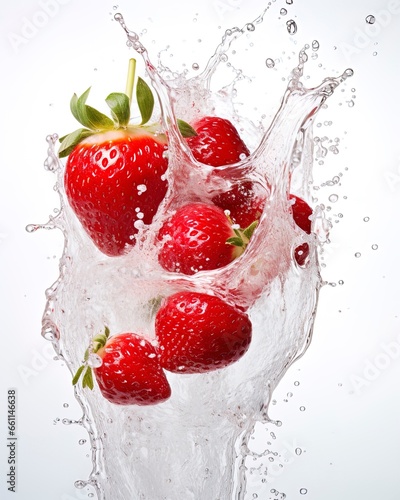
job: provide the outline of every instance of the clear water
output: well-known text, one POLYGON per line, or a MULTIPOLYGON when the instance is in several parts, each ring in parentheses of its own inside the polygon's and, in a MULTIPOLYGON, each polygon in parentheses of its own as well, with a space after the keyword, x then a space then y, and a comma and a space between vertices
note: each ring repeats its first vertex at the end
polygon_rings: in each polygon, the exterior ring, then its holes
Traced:
POLYGON ((323 147, 313 136, 313 124, 318 112, 340 83, 353 74, 349 69, 337 78, 327 78, 310 90, 303 85, 303 72, 309 53, 318 49, 318 41, 300 51, 298 63, 291 73, 280 107, 267 130, 253 124, 234 110, 235 81, 221 92, 211 91, 212 85, 231 45, 245 33, 253 32, 264 17, 264 13, 253 22, 227 31, 204 71, 194 78, 188 79, 185 74, 171 74, 167 68, 154 66, 138 36, 127 28, 121 14, 115 17, 126 32, 128 44, 144 59, 149 76, 159 97, 161 117, 169 136, 169 191, 150 230, 142 228, 139 243, 125 257, 109 258, 101 254, 92 244, 69 207, 63 188, 64 166, 56 156, 57 135, 48 137, 49 149, 45 167, 57 174, 61 206, 59 214, 42 227, 60 229, 66 237, 59 278, 47 291, 47 303, 43 318, 43 335, 52 343, 73 374, 81 363, 82 356, 92 337, 108 325, 112 332, 133 331, 152 339, 154 335, 150 303, 153 298, 185 289, 216 293, 226 300, 248 308, 253 326, 253 339, 249 350, 241 360, 222 370, 200 375, 168 375, 173 395, 166 403, 149 407, 121 407, 110 404, 97 390, 87 393, 76 387, 76 396, 84 411, 80 423, 86 427, 91 442, 93 469, 89 478, 77 481, 76 487, 94 486, 99 500, 147 499, 152 500, 239 500, 245 498, 248 475, 245 459, 251 454, 248 445, 255 426, 269 424, 268 407, 275 387, 293 361, 303 354, 310 342, 321 283, 318 247, 326 238, 330 228, 322 207, 314 207, 314 234, 307 236, 295 226, 288 209, 288 193, 292 192, 310 201, 314 147, 323 147), (259 225, 245 254, 225 268, 188 277, 164 272, 158 266, 154 236, 166 216, 179 205, 200 198, 207 201, 217 189, 226 190, 236 179, 250 179, 259 185, 268 200, 259 225), (196 163, 178 132, 175 120, 177 116, 190 122, 197 115, 220 114, 231 119, 239 129, 251 130, 252 155, 238 165, 211 169, 196 163), (299 267, 293 257, 294 249, 305 241, 311 246, 307 266, 299 267))

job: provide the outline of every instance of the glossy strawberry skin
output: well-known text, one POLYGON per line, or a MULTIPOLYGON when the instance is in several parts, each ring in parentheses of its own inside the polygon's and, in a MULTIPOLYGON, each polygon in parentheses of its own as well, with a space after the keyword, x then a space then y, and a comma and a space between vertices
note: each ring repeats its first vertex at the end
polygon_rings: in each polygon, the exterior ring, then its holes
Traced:
POLYGON ((159 343, 161 365, 167 370, 177 373, 204 373, 228 366, 241 358, 247 351, 251 341, 252 327, 250 319, 245 313, 226 303, 218 297, 192 292, 179 292, 167 298, 157 313, 155 324, 156 335, 159 343))
MULTIPOLYGON (((234 126, 229 120, 217 117, 206 116, 194 122, 193 127, 198 135, 186 139, 195 159, 202 163, 215 167, 237 163, 249 156, 250 152, 234 126)), ((228 191, 220 193, 212 198, 213 203, 224 210, 229 210, 232 221, 242 228, 246 228, 261 216, 264 204, 263 197, 251 181, 243 181, 234 185, 228 191)))
POLYGON ((123 333, 111 337, 103 348, 96 353, 102 358, 102 365, 94 370, 97 382, 104 397, 112 403, 120 405, 150 405, 164 402, 171 396, 171 389, 160 364, 157 351, 149 342, 138 335, 131 333, 123 333))
MULTIPOLYGON (((312 222, 310 218, 313 212, 310 206, 302 199, 297 196, 291 194, 289 197, 291 204, 292 215, 296 225, 308 234, 312 233, 311 232, 311 228, 312 222)), ((295 260, 300 266, 304 265, 309 254, 309 247, 308 243, 303 243, 303 244, 295 248, 295 260)))
POLYGON ((162 267, 171 272, 180 272, 187 275, 192 275, 200 271, 220 268, 230 263, 235 258, 235 247, 226 243, 226 240, 234 235, 231 225, 225 214, 220 208, 202 203, 192 203, 181 207, 165 222, 160 231, 158 237, 162 244, 158 257, 162 267))
POLYGON ((198 135, 186 139, 195 159, 204 164, 216 167, 228 165, 238 162, 251 154, 240 137, 236 129, 230 121, 223 118, 206 116, 194 122, 192 125, 198 135))
POLYGON ((126 252, 135 242, 135 236, 138 231, 138 223, 150 224, 167 190, 167 181, 161 177, 167 171, 168 161, 165 156, 166 144, 148 133, 140 132, 135 134, 118 131, 95 135, 77 145, 68 158, 65 171, 65 190, 70 204, 84 228, 100 251, 109 256, 117 256, 126 252))
POLYGON ((255 221, 260 219, 264 207, 265 201, 260 189, 256 189, 256 186, 250 181, 244 181, 234 185, 231 189, 212 198, 212 202, 217 206, 223 209, 229 211, 229 215, 233 223, 238 225, 242 228, 246 228, 255 221))

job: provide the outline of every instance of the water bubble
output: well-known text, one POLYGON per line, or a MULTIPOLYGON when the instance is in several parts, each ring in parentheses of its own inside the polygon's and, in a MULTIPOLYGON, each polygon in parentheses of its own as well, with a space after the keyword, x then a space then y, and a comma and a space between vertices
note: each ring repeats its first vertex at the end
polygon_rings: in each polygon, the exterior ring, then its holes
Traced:
POLYGON ((287 10, 284 8, 283 7, 280 11, 280 14, 283 16, 287 14, 287 10))
POLYGON ((369 24, 374 24, 376 20, 374 16, 372 15, 368 15, 365 19, 365 21, 369 24))
POLYGON ((300 384, 300 382, 299 381, 295 381, 294 384, 295 386, 299 386, 300 384))
POLYGON ((87 362, 90 367, 94 368, 98 368, 103 365, 101 364, 103 363, 101 358, 98 354, 94 353, 90 353, 89 357, 87 362))
POLYGON ((267 58, 265 63, 268 68, 274 68, 275 64, 274 60, 270 58, 267 58))
POLYGON ((63 406, 64 408, 68 408, 69 406, 69 404, 68 403, 64 403, 63 406))
POLYGON ((286 0, 286 4, 291 5, 293 4, 293 0, 286 0))
POLYGON ((82 480, 79 480, 75 481, 74 485, 77 489, 81 489, 85 488, 85 487, 87 484, 87 482, 82 480))
POLYGON ((378 245, 377 244, 374 244, 370 247, 374 250, 377 250, 378 249, 378 245))
POLYGON ((78 442, 79 445, 83 445, 87 442, 86 439, 80 439, 78 442))
POLYGON ((364 223, 365 222, 367 222, 371 219, 367 216, 363 218, 364 223))
POLYGON ((246 26, 247 30, 253 32, 251 31, 255 31, 255 25, 251 23, 248 23, 246 26))
POLYGON ((337 194, 331 194, 328 199, 329 199, 329 201, 333 203, 337 202, 339 198, 337 194))
POLYGON ((295 454, 298 456, 300 456, 302 453, 302 449, 300 448, 296 448, 295 450, 295 454))
POLYGON ((375 50, 372 55, 375 56, 377 55, 377 53, 375 50))
POLYGON ((312 43, 312 49, 313 51, 317 51, 318 50, 320 46, 318 41, 316 40, 315 39, 312 43))
POLYGON ((193 63, 192 65, 192 69, 194 70, 198 70, 199 68, 199 64, 197 63, 193 63))
POLYGON ((339 280, 338 283, 339 285, 343 285, 344 283, 344 281, 343 280, 339 280))
POLYGON ((300 494, 303 495, 307 494, 308 490, 305 488, 301 488, 300 490, 300 494))
POLYGON ((302 405, 299 409, 301 410, 299 411, 303 411, 301 412, 305 411, 306 408, 303 406, 302 405))
POLYGON ((287 30, 290 35, 294 35, 297 31, 297 25, 294 20, 290 19, 292 20, 287 21, 286 26, 287 26, 287 30))
POLYGON ((360 258, 361 257, 361 253, 360 252, 356 252, 355 255, 356 258, 360 258))
POLYGON ((227 54, 223 53, 220 55, 220 59, 222 62, 226 62, 228 61, 228 57, 227 54))

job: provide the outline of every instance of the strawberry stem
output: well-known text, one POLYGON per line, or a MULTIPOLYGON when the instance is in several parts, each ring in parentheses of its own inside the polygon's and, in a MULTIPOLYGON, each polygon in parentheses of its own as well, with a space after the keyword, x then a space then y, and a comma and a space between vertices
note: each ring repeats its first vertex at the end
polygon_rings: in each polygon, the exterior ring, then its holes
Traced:
POLYGON ((136 61, 134 58, 130 58, 129 62, 127 79, 125 92, 129 99, 129 104, 131 104, 133 92, 134 83, 136 68, 136 61))

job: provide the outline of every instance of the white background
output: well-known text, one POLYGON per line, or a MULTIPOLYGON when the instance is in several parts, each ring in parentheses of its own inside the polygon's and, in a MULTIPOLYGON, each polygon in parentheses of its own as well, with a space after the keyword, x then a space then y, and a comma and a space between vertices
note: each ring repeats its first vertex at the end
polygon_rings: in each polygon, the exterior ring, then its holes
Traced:
MULTIPOLYGON (((344 94, 336 99, 335 123, 344 139, 340 155, 333 161, 332 171, 343 173, 338 202, 330 209, 333 220, 332 242, 325 251, 323 278, 330 283, 322 291, 313 341, 305 356, 289 370, 274 396, 276 404, 271 405, 271 417, 283 421, 283 426, 276 430, 276 450, 286 454, 288 461, 269 483, 260 486, 258 499, 279 498, 272 490, 286 493, 287 499, 340 500, 398 500, 400 496, 399 464, 400 460, 400 363, 398 235, 400 180, 399 105, 400 2, 385 0, 295 0, 290 7, 277 0, 270 10, 276 31, 284 31, 286 19, 295 18, 299 29, 293 40, 286 36, 294 51, 315 39, 320 42, 319 60, 329 76, 352 66, 356 73, 344 94), (288 7, 288 15, 277 22, 280 7, 288 7), (364 21, 370 13, 377 17, 373 27, 364 21), (294 448, 302 448, 301 456, 293 453, 294 448), (347 106, 352 94, 355 107, 347 106)), ((1 82, 0 215, 1 322, 0 461, 0 497, 24 500, 69 500, 87 498, 88 492, 74 489, 74 480, 86 478, 90 471, 89 445, 77 443, 88 436, 80 426, 62 424, 63 419, 79 419, 81 412, 73 397, 68 370, 52 358, 52 351, 40 335, 40 323, 45 300, 44 291, 56 278, 63 240, 57 231, 41 231, 29 235, 24 228, 28 223, 45 223, 59 201, 53 190, 54 176, 43 169, 47 146, 44 138, 50 133, 64 134, 76 126, 68 110, 70 96, 93 85, 93 102, 100 102, 110 91, 123 91, 128 52, 123 32, 111 17, 120 10, 130 28, 141 34, 152 55, 172 44, 167 63, 179 71, 195 62, 202 68, 226 29, 253 20, 268 3, 260 1, 226 0, 147 2, 92 0, 18 0, 2 5, 0 44, 3 64, 1 82), (18 477, 16 494, 7 493, 6 396, 10 387, 18 390, 18 477)), ((279 57, 282 51, 270 41, 257 47, 259 57, 254 59, 254 75, 267 76, 266 57, 279 57)), ((251 112, 262 114, 263 103, 258 102, 251 112)))

